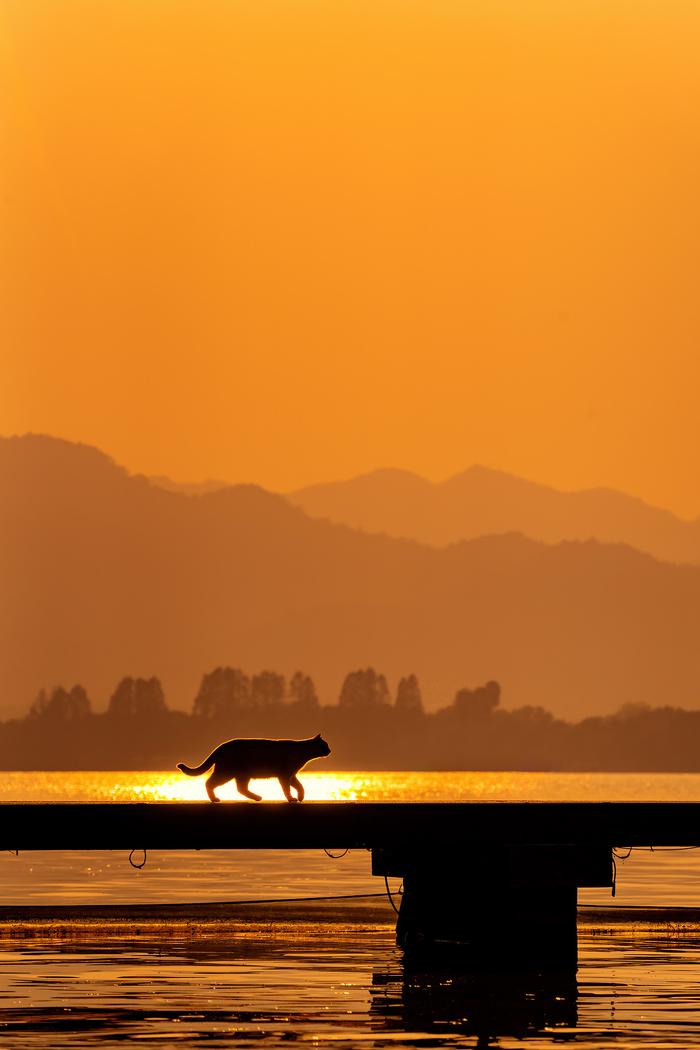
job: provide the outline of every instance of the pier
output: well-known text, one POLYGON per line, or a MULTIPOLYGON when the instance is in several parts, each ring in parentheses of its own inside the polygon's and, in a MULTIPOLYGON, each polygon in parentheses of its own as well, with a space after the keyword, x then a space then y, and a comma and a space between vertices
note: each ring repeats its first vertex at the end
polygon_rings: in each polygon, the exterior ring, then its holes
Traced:
POLYGON ((482 965, 511 968, 570 969, 577 965, 576 913, 578 887, 611 887, 614 879, 613 847, 695 846, 700 842, 700 803, 598 802, 486 802, 444 803, 360 802, 250 803, 246 802, 48 803, 0 803, 0 848, 23 851, 39 850, 362 849, 370 851, 372 875, 402 877, 404 885, 397 925, 397 943, 408 952, 435 951, 469 953, 482 965))

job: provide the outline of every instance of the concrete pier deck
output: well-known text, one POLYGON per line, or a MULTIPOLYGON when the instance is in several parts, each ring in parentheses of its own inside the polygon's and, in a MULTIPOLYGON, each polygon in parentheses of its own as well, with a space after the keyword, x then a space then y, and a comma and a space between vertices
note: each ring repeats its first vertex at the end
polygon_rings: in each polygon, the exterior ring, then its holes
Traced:
POLYGON ((0 848, 13 850, 128 849, 275 849, 304 848, 430 849, 505 844, 569 843, 614 846, 689 846, 700 844, 700 802, 483 802, 436 803, 339 801, 292 804, 285 802, 211 802, 0 803, 0 848))

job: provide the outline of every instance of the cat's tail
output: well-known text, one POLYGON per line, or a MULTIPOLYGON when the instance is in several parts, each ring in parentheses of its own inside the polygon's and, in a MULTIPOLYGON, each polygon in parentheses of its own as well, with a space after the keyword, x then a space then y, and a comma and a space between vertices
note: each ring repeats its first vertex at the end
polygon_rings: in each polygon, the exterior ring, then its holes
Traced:
POLYGON ((214 763, 216 755, 217 749, 215 749, 198 767, 190 767, 183 763, 178 763, 177 768, 186 775, 191 776, 198 776, 206 772, 214 763))

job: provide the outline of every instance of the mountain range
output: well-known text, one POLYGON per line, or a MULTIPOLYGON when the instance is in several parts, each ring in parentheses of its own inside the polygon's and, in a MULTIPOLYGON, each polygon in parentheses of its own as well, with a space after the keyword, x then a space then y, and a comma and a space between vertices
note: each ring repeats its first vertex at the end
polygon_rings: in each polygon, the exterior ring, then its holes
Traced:
MULTIPOLYGON (((483 536, 515 532, 547 543, 594 539, 607 543, 624 543, 668 562, 700 564, 700 519, 687 520, 635 497, 609 488, 563 491, 477 464, 443 482, 432 482, 410 471, 383 468, 346 480, 308 486, 286 494, 289 501, 312 517, 323 518, 356 529, 441 546, 483 536)), ((226 481, 214 480, 181 484, 163 476, 149 479, 168 490, 196 494, 228 487, 226 481)))
POLYGON ((374 471, 349 480, 309 486, 289 494, 290 501, 311 515, 367 531, 416 540, 438 547, 482 536, 516 532, 547 543, 594 539, 607 543, 624 543, 668 561, 700 564, 700 519, 688 521, 622 492, 603 488, 566 492, 478 465, 437 484, 408 471, 391 469, 374 471))
POLYGON ((506 706, 541 705, 569 719, 614 710, 626 703, 697 705, 700 694, 700 568, 662 562, 629 546, 588 540, 546 544, 511 532, 461 541, 442 547, 362 531, 312 516, 283 497, 246 484, 188 496, 129 473, 98 450, 41 435, 0 439, 0 574, 3 600, 0 606, 0 715, 23 712, 41 687, 82 682, 99 709, 123 674, 161 677, 171 706, 189 707, 203 673, 221 664, 290 673, 299 667, 313 675, 323 703, 335 702, 345 673, 372 664, 394 683, 400 674, 418 673, 428 706, 445 705, 458 687, 498 679, 506 706))

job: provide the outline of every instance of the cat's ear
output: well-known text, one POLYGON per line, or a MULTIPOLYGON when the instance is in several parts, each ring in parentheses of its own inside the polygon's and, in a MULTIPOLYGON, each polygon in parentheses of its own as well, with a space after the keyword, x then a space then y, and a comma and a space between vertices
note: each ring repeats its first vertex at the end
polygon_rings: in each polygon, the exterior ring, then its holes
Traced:
POLYGON ((321 733, 317 733, 314 739, 318 740, 322 739, 322 737, 321 733))

